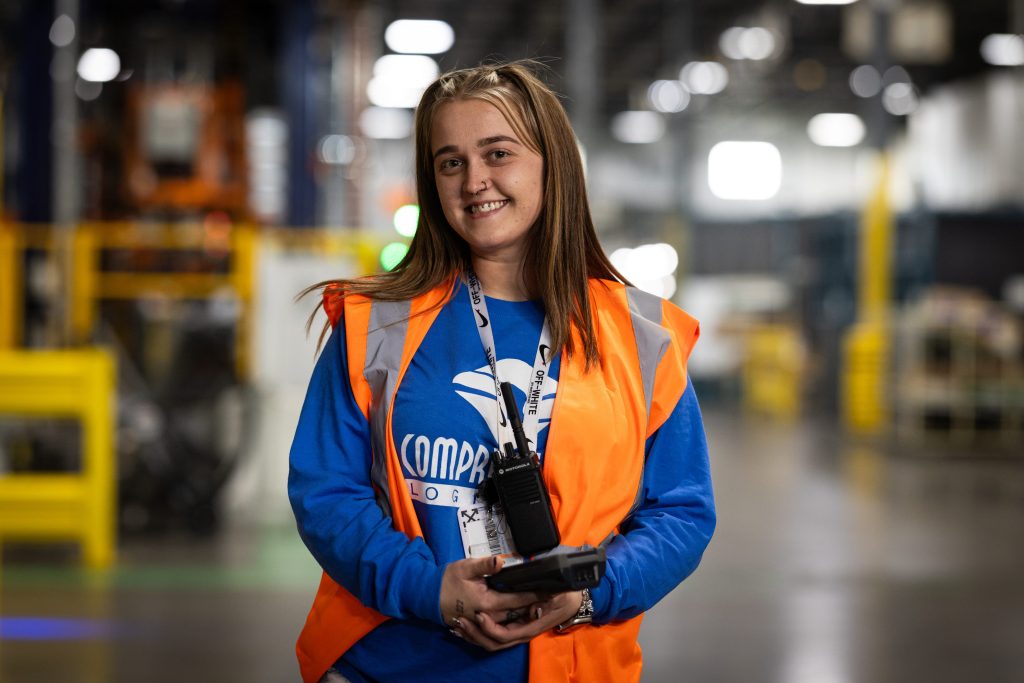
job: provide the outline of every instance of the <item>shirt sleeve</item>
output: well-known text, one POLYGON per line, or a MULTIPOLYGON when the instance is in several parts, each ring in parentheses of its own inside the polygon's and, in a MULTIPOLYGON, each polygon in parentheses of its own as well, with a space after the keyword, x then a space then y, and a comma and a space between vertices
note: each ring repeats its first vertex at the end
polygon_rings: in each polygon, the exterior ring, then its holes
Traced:
POLYGON ((689 384, 667 421, 647 440, 641 502, 627 519, 607 547, 606 573, 598 587, 591 591, 597 623, 631 618, 649 609, 696 569, 714 531, 716 520, 707 446, 700 412, 693 386, 689 384))
POLYGON ((411 539, 395 528, 376 502, 370 476, 371 456, 370 426, 356 402, 348 378, 344 326, 340 323, 330 336, 312 374, 291 449, 288 491, 300 536, 315 559, 332 579, 348 590, 364 604, 385 615, 398 618, 416 618, 441 623, 439 596, 444 567, 439 567, 432 552, 422 538, 411 539))

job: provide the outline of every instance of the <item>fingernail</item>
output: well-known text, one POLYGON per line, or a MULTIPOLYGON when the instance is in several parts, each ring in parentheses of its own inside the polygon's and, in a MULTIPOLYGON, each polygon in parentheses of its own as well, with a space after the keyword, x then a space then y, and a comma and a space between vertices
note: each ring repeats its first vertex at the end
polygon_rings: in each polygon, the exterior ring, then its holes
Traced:
POLYGON ((451 620, 452 625, 456 628, 460 628, 462 627, 462 623, 460 619, 461 618, 455 617, 451 620))
POLYGON ((543 613, 543 612, 542 608, 538 607, 535 611, 535 619, 540 619, 543 613))
POLYGON ((479 612, 477 612, 475 616, 475 619, 478 624, 482 624, 483 622, 483 614, 479 612))
POLYGON ((454 636, 461 639, 463 638, 463 635, 458 631, 454 629, 449 629, 449 633, 454 636))

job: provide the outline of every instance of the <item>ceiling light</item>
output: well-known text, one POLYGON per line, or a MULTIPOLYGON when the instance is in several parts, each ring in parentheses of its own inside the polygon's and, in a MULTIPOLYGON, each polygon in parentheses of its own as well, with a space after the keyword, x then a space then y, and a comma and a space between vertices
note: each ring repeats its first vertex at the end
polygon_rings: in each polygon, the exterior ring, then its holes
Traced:
POLYGON ((738 60, 743 59, 744 56, 740 48, 740 43, 746 29, 742 27, 731 27, 722 33, 719 40, 719 47, 723 55, 729 59, 738 60))
POLYGON ((439 76, 439 68, 437 62, 430 57, 422 55, 385 55, 376 60, 373 67, 373 76, 399 80, 407 83, 427 86, 439 76))
POLYGON ((678 266, 678 254, 674 247, 666 243, 640 245, 635 248, 620 248, 610 254, 609 258, 617 270, 629 281, 642 290, 666 298, 672 297, 676 288, 676 279, 674 274, 678 266))
POLYGON ((423 92, 439 76, 439 67, 432 58, 421 55, 385 55, 376 61, 373 68, 373 76, 367 86, 367 95, 371 103, 381 107, 415 108, 423 92))
POLYGON ((52 44, 57 47, 65 47, 71 44, 75 36, 75 25, 72 19, 66 14, 60 14, 54 21, 51 26, 49 33, 49 39, 52 44))
POLYGON ((677 113, 682 111, 689 105, 690 95, 686 88, 681 82, 674 80, 657 80, 648 87, 648 99, 652 107, 657 111, 665 113, 677 113))
POLYGON ((658 141, 663 137, 665 130, 665 120, 659 113, 648 111, 626 111, 616 114, 612 119, 611 125, 613 137, 622 142, 633 144, 644 144, 658 141))
POLYGON ((798 3, 808 5, 844 5, 853 4, 857 0, 797 0, 798 3))
POLYGON ((707 176, 709 188, 716 197, 729 200, 766 200, 776 195, 781 185, 782 173, 782 164, 780 152, 772 143, 757 141, 725 141, 717 144, 711 149, 708 158, 707 176))
POLYGON ((884 87, 896 83, 912 83, 912 79, 907 71, 904 67, 896 65, 888 68, 882 77, 882 86, 884 87))
POLYGON ((774 53, 776 44, 774 35, 767 29, 762 27, 754 27, 745 29, 739 40, 739 49, 744 58, 751 60, 763 60, 768 58, 774 53))
POLYGON ((436 20, 414 20, 405 19, 392 22, 385 31, 385 41, 388 47, 395 52, 415 54, 437 54, 447 52, 454 43, 455 36, 452 28, 447 22, 436 20))
POLYGON ((356 147, 354 141, 348 136, 337 134, 330 134, 321 138, 318 147, 318 155, 320 160, 324 163, 330 165, 348 165, 354 160, 356 152, 356 147))
POLYGON ((366 137, 377 139, 403 139, 411 135, 413 119, 411 112, 403 108, 379 107, 367 107, 359 116, 359 126, 366 137))
POLYGON ((853 93, 859 97, 866 98, 875 97, 881 90, 882 84, 882 80, 881 76, 875 67, 868 65, 863 65, 854 69, 851 73, 849 80, 849 84, 853 93))
POLYGON ((896 116, 904 116, 908 115, 916 110, 918 106, 918 99, 917 94, 913 86, 908 83, 895 83, 886 87, 883 93, 882 98, 883 108, 888 112, 896 116))
POLYGON ((691 62, 682 67, 679 80, 694 94, 715 94, 724 90, 728 83, 728 72, 725 66, 717 62, 691 62))
POLYGON ((1015 66, 1024 65, 1024 36, 1009 34, 991 34, 982 41, 980 51, 983 58, 987 63, 998 66, 1015 66))
POLYGON ((807 130, 808 136, 816 145, 830 147, 851 147, 857 145, 864 139, 866 132, 865 126, 860 118, 854 114, 846 113, 823 113, 812 117, 808 123, 807 130))
POLYGON ((89 81, 82 79, 76 79, 74 87, 74 91, 77 96, 84 101, 92 101, 98 98, 102 91, 102 83, 98 82, 89 81))
POLYGON ((120 71, 121 65, 119 57, 113 50, 106 48, 90 48, 83 53, 79 60, 77 67, 77 73, 83 80, 98 83, 108 82, 114 79, 120 71))

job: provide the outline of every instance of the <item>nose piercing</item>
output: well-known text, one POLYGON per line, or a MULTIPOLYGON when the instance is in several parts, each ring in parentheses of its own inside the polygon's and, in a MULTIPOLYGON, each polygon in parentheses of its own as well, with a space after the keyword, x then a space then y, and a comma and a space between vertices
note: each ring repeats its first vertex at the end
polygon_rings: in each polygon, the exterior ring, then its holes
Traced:
POLYGON ((489 188, 488 187, 487 183, 484 179, 484 181, 480 181, 480 186, 474 193, 474 194, 478 194, 484 191, 489 188))

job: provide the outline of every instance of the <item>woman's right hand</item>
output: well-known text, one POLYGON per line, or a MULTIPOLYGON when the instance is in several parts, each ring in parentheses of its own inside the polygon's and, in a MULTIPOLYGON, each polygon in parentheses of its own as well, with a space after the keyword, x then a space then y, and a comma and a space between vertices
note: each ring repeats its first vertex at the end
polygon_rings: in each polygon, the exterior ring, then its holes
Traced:
POLYGON ((526 614, 531 605, 542 601, 547 598, 531 592, 515 593, 504 593, 492 590, 486 584, 485 577, 496 573, 502 568, 503 560, 497 556, 485 558, 472 558, 453 562, 446 567, 442 581, 440 597, 441 613, 446 625, 451 628, 457 625, 457 620, 475 620, 477 612, 483 612, 496 622, 515 621, 526 614))

